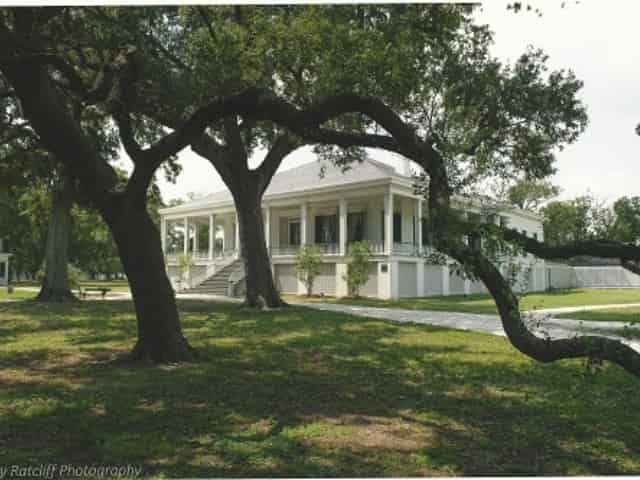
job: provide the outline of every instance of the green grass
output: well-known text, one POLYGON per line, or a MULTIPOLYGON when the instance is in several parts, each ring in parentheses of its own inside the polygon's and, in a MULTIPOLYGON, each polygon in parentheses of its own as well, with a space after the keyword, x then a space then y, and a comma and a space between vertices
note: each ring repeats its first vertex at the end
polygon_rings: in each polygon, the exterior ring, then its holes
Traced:
MULTIPOLYGON (((488 294, 474 294, 469 296, 461 295, 442 296, 423 298, 406 298, 395 300, 385 300, 370 298, 355 299, 351 298, 315 297, 308 299, 303 296, 287 296, 289 300, 337 303, 341 304, 417 310, 454 311, 459 312, 485 314, 496 314, 497 310, 493 300, 488 294)), ((522 299, 520 305, 522 310, 528 310, 589 305, 619 304, 628 303, 640 303, 640 291, 632 289, 572 289, 552 292, 527 294, 522 299)))
MULTIPOLYGON (((98 287, 111 288, 112 291, 117 292, 130 292, 129 285, 127 280, 96 281, 88 280, 84 280, 80 282, 80 286, 84 288, 94 288, 98 287)), ((34 281, 24 281, 20 282, 14 282, 11 284, 15 287, 23 287, 40 288, 40 282, 34 281)))
POLYGON ((37 292, 25 291, 17 289, 14 289, 12 293, 8 293, 7 287, 0 287, 0 301, 5 300, 18 300, 31 299, 36 296, 37 292))
POLYGON ((596 310, 590 310, 564 314, 557 315, 556 318, 567 318, 579 320, 598 321, 615 321, 635 324, 636 323, 640 324, 640 307, 625 307, 621 308, 596 310))
POLYGON ((80 284, 82 288, 110 288, 114 292, 129 292, 130 290, 129 285, 127 280, 100 281, 81 281, 80 284))
POLYGON ((546 366, 532 361, 515 351, 502 337, 382 321, 298 308, 258 313, 227 305, 180 301, 185 334, 204 357, 199 363, 174 367, 122 367, 111 362, 114 354, 126 352, 134 342, 136 327, 130 302, 86 302, 70 305, 43 306, 29 301, 0 304, 0 456, 5 464, 133 464, 142 466, 146 475, 171 477, 388 476, 537 474, 587 475, 640 473, 640 409, 630 407, 640 395, 640 383, 615 366, 606 365, 598 375, 586 374, 582 362, 572 360, 546 366))

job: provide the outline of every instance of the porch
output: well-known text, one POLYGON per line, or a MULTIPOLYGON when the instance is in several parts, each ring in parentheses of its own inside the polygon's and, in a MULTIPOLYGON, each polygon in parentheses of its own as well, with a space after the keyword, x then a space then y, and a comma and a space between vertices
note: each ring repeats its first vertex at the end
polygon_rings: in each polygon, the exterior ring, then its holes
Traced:
MULTIPOLYGON (((337 199, 325 196, 292 198, 285 202, 265 202, 263 210, 266 245, 273 260, 293 258, 304 244, 317 246, 324 257, 346 257, 350 243, 358 241, 367 242, 374 256, 420 257, 426 248, 422 212, 422 200, 418 197, 396 192, 388 188, 377 192, 350 192, 337 199)), ((241 250, 236 210, 219 210, 212 208, 207 212, 196 212, 185 215, 181 218, 163 217, 161 228, 163 248, 169 264, 176 264, 180 255, 190 256, 193 263, 203 265, 226 259, 239 258, 241 250)))

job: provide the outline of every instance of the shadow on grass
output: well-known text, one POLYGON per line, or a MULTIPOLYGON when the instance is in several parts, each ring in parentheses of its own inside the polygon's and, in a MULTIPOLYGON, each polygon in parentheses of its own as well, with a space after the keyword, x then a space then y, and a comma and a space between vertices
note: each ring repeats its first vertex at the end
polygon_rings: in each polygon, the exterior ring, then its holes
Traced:
POLYGON ((146 475, 189 476, 407 476, 449 474, 619 474, 640 472, 640 413, 628 407, 630 399, 639 398, 640 388, 634 380, 612 366, 596 377, 586 376, 575 361, 546 366, 535 364, 513 351, 503 338, 416 325, 406 325, 296 308, 274 312, 253 312, 211 303, 180 302, 186 335, 208 360, 197 364, 150 368, 118 368, 101 356, 103 352, 126 351, 133 343, 135 324, 130 302, 97 302, 46 311, 33 305, 4 305, 0 309, 4 351, 0 360, 0 421, 0 457, 11 463, 129 463, 143 465, 146 475))

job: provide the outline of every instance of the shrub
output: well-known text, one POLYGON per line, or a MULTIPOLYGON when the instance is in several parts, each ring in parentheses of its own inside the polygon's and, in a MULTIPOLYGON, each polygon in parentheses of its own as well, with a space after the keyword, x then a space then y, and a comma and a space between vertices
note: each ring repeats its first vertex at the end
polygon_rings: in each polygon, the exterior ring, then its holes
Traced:
POLYGON ((320 274, 321 256, 320 249, 316 246, 310 245, 305 245, 297 252, 295 267, 298 279, 304 283, 307 296, 311 296, 316 275, 320 274))
POLYGON ((371 251, 367 242, 354 242, 349 247, 349 256, 350 258, 347 271, 347 275, 343 277, 347 283, 349 295, 355 297, 359 297, 360 288, 367 282, 369 273, 369 262, 371 255, 371 251))

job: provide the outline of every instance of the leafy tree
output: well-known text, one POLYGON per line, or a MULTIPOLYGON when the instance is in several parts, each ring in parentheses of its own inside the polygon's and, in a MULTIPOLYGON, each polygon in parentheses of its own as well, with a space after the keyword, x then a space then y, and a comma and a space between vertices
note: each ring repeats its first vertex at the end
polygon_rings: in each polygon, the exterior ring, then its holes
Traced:
MULTIPOLYGON (((174 296, 166 274, 158 231, 146 208, 148 190, 156 170, 189 142, 189 131, 201 129, 202 118, 166 135, 156 130, 145 128, 135 140, 126 136, 128 120, 120 117, 121 106, 129 101, 127 87, 131 83, 130 71, 123 72, 121 65, 130 51, 108 41, 108 26, 92 17, 90 9, 60 8, 38 8, 0 9, 0 69, 9 89, 1 93, 15 100, 21 118, 26 119, 44 148, 66 167, 80 191, 100 213, 112 233, 131 287, 138 320, 138 341, 132 353, 132 359, 159 362, 191 360, 195 355, 182 334, 174 296), (119 118, 125 138, 125 146, 135 164, 133 173, 126 183, 120 181, 94 135, 106 133, 105 129, 95 130, 77 116, 77 105, 87 112, 109 113, 119 118), (137 139, 148 143, 148 148, 139 147, 137 139)), ((140 28, 124 23, 116 27, 121 29, 140 28)))
POLYGON ((620 198, 614 203, 613 208, 615 214, 615 218, 613 228, 615 239, 624 242, 636 244, 640 244, 640 197, 636 196, 632 197, 625 196, 620 198))
POLYGON ((371 251, 368 242, 354 242, 349 245, 349 260, 347 274, 344 279, 347 283, 349 295, 358 298, 361 287, 365 285, 369 277, 369 270, 371 251))
POLYGON ((557 196, 560 192, 560 188, 552 184, 547 180, 528 180, 524 179, 517 182, 509 188, 507 196, 509 203, 523 210, 527 210, 537 212, 541 205, 545 202, 557 196))
POLYGON ((611 209, 592 195, 585 195, 566 201, 551 201, 540 210, 544 218, 543 225, 545 238, 547 243, 553 245, 560 245, 572 242, 580 242, 588 240, 605 238, 616 239, 614 213, 611 209))
MULTIPOLYGON (((265 244, 260 205, 263 193, 284 157, 302 145, 308 143, 333 143, 339 139, 320 136, 311 128, 329 120, 362 132, 373 124, 360 114, 340 116, 331 114, 331 105, 328 101, 321 116, 320 111, 312 112, 314 101, 332 97, 335 107, 341 100, 336 97, 342 94, 375 95, 413 115, 421 114, 419 95, 433 72, 424 73, 434 58, 444 62, 448 51, 461 37, 458 30, 479 38, 484 35, 484 28, 470 28, 470 8, 466 6, 433 5, 361 6, 338 6, 210 7, 184 7, 168 18, 179 26, 162 36, 162 41, 181 55, 172 63, 170 87, 164 93, 185 102, 182 108, 175 108, 175 102, 167 109, 157 108, 170 102, 147 97, 148 105, 137 106, 138 111, 171 128, 180 124, 180 111, 191 111, 212 89, 219 94, 235 94, 245 88, 266 88, 274 91, 293 106, 310 109, 307 122, 285 132, 272 121, 254 113, 240 118, 231 116, 216 124, 212 123, 206 133, 191 145, 192 149, 212 163, 232 193, 238 213, 247 283, 246 304, 257 305, 260 297, 271 307, 282 303, 275 288, 265 244), (258 147, 268 152, 258 167, 250 169, 247 160, 258 147)), ((341 164, 362 157, 364 151, 351 144, 347 150, 325 148, 317 151, 327 158, 341 164)))
POLYGON ((316 276, 320 273, 322 260, 320 249, 314 245, 303 245, 298 251, 296 255, 295 268, 297 273, 298 279, 304 283, 306 290, 306 294, 309 298, 312 295, 313 287, 316 276))

